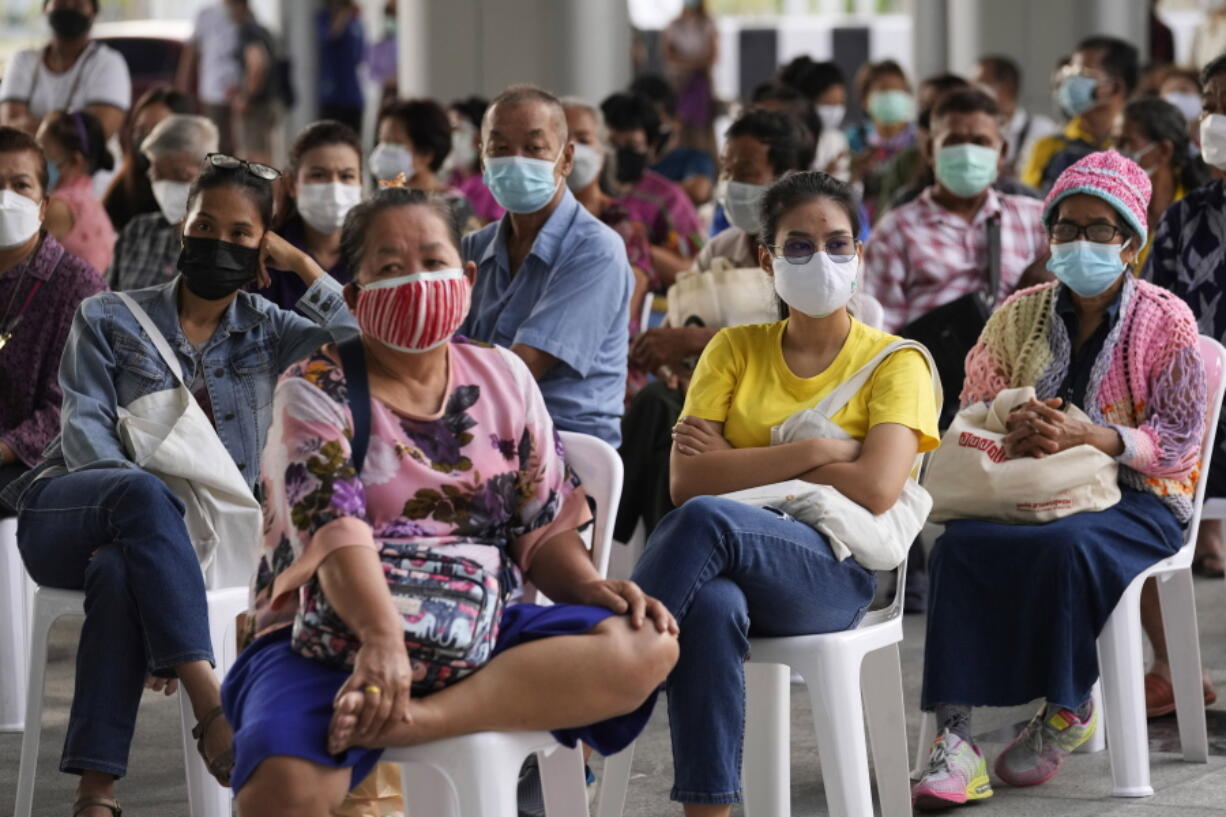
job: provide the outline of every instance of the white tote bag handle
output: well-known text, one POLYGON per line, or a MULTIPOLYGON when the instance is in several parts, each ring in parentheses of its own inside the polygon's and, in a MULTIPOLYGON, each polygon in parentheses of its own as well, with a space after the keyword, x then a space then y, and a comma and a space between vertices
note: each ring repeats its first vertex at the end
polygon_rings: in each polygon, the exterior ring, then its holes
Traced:
POLYGON ((912 349, 920 353, 928 365, 937 402, 937 414, 941 412, 941 397, 943 393, 939 375, 934 360, 925 346, 913 340, 899 339, 888 345, 849 378, 837 387, 814 408, 827 418, 833 417, 860 391, 881 363, 889 356, 898 351, 912 349))
POLYGON ((184 386, 183 374, 179 361, 162 332, 158 329, 146 312, 131 296, 124 292, 113 293, 124 303, 154 344, 156 348, 178 382, 184 386))

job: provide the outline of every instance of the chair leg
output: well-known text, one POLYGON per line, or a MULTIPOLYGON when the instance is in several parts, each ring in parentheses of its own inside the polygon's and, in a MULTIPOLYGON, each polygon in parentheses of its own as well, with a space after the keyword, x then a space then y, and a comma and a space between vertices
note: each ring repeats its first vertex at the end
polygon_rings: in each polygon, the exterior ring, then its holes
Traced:
POLYGON ((925 771, 930 748, 937 735, 937 726, 934 712, 921 712, 920 726, 911 774, 912 780, 919 780, 925 771))
POLYGON ((749 662, 745 666, 746 688, 746 720, 743 757, 744 810, 747 817, 787 817, 791 814, 790 789, 790 669, 785 665, 749 662))
POLYGON ((402 790, 407 814, 429 817, 458 817, 457 807, 458 795, 451 780, 442 770, 419 763, 400 763, 402 790))
POLYGON ((879 800, 883 817, 910 817, 912 811, 908 767, 908 751, 900 658, 897 644, 892 644, 865 655, 861 679, 861 685, 872 752, 879 800))
POLYGON ((1106 750, 1106 736, 1105 721, 1103 717, 1103 698, 1101 688, 1101 681, 1096 681, 1092 688, 1091 697, 1094 710, 1100 713, 1100 725, 1091 738, 1075 750, 1075 753, 1084 754, 1097 753, 1106 750))
POLYGON ((0 733, 9 732, 22 733, 26 706, 29 618, 26 597, 26 574, 16 542, 16 522, 12 519, 0 520, 0 599, 4 599, 4 612, 0 620, 0 733))
POLYGON ((1106 726, 1113 781, 1113 795, 1120 797, 1147 797, 1153 794, 1150 778, 1148 739, 1143 682, 1144 667, 1139 613, 1140 593, 1143 579, 1137 578, 1126 590, 1106 623, 1098 640, 1100 671, 1104 698, 1103 719, 1106 726))
POLYGON ((587 817, 590 812, 588 807, 585 768, 582 750, 578 745, 573 750, 559 745, 551 751, 541 751, 537 753, 546 817, 587 817))
POLYGON ((843 817, 873 817, 873 808, 869 774, 860 679, 863 657, 858 653, 842 653, 832 650, 796 667, 805 677, 809 689, 817 732, 817 739, 829 813, 843 817))
POLYGON ((1193 580, 1190 569, 1184 569, 1158 577, 1158 586, 1175 696, 1178 722, 1184 760, 1188 762, 1208 763, 1208 746, 1201 663, 1193 580))
MULTIPOLYGON (((517 794, 518 774, 525 756, 507 751, 499 744, 492 747, 481 741, 466 741, 458 744, 460 752, 446 765, 458 795, 459 813, 463 817, 518 817, 517 794)), ((424 816, 426 812, 418 811, 424 816)))
MULTIPOLYGON (((16 801, 14 817, 31 817, 41 734, 43 700, 45 685, 49 632, 55 619, 49 618, 43 619, 35 615, 32 619, 28 668, 28 678, 25 715, 18 775, 16 801)), ((36 595, 34 607, 37 613, 38 605, 36 595)))
POLYGON ((600 782, 597 804, 597 817, 622 817, 624 811, 632 767, 635 746, 632 742, 620 752, 605 759, 600 782))

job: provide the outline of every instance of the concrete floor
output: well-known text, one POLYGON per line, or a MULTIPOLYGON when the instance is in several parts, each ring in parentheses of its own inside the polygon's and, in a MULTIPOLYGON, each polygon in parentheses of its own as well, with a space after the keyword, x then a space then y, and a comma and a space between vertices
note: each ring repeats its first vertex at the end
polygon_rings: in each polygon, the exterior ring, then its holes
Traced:
MULTIPOLYGON (((1056 779, 1036 789, 1012 790, 999 785, 993 798, 966 810, 969 815, 1002 817, 1110 815, 1145 817, 1226 817, 1226 581, 1197 580, 1197 600, 1204 658, 1222 698, 1208 713, 1212 756, 1208 765, 1184 764, 1178 754, 1177 728, 1173 716, 1150 723, 1154 797, 1136 800, 1111 799, 1108 754, 1074 755, 1056 779)), ((128 776, 119 793, 127 814, 136 816, 187 817, 177 701, 145 693, 128 776)), ((75 779, 55 772, 65 728, 70 697, 77 625, 64 621, 54 635, 34 813, 40 817, 67 815, 75 779)), ((672 776, 666 714, 661 705, 638 745, 626 814, 644 817, 680 815, 680 809, 667 801, 672 776)), ((793 686, 793 810, 797 817, 827 815, 807 697, 802 687, 793 686)), ((907 731, 913 742, 918 730, 918 705, 924 624, 922 616, 907 616, 902 661, 909 714, 907 731)), ((1029 712, 1016 709, 976 712, 976 731, 990 733, 982 744, 991 759, 1008 739, 1010 725, 1027 719, 1029 712)), ((0 815, 11 815, 21 735, 1 734, 0 739, 0 815)))

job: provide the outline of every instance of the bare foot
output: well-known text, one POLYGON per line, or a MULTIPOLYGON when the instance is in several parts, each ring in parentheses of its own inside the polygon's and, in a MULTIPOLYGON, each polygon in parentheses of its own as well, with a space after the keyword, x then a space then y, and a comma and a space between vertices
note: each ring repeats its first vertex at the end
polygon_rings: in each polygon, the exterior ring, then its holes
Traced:
POLYGON ((361 691, 350 691, 339 697, 334 704, 334 712, 329 726, 328 745, 328 753, 339 754, 354 746, 360 716, 367 698, 361 691))
MULTIPOLYGON (((1155 660, 1148 672, 1156 674, 1168 681, 1172 681, 1171 671, 1168 662, 1164 661, 1155 660)), ((1202 669, 1202 685, 1207 698, 1214 694, 1214 687, 1210 673, 1207 669, 1202 669)))

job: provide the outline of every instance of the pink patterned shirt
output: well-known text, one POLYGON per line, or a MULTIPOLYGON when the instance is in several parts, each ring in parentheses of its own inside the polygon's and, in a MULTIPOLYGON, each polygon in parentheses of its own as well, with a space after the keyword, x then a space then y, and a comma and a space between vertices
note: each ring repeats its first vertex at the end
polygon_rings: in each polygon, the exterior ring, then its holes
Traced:
POLYGON ((110 268, 117 236, 103 205, 93 194, 91 177, 82 176, 72 181, 60 186, 51 194, 51 198, 62 200, 69 206, 74 218, 73 227, 60 243, 70 252, 84 260, 97 270, 104 271, 110 268))
POLYGON ((999 193, 990 188, 986 200, 970 224, 935 202, 930 187, 912 202, 889 211, 874 228, 864 253, 863 287, 882 304, 885 316, 883 330, 892 333, 932 310, 962 296, 986 288, 987 264, 987 219, 999 214, 1001 243, 1001 300, 1013 291, 1026 268, 1048 251, 1049 240, 1042 219, 1043 202, 1036 199, 999 193))

